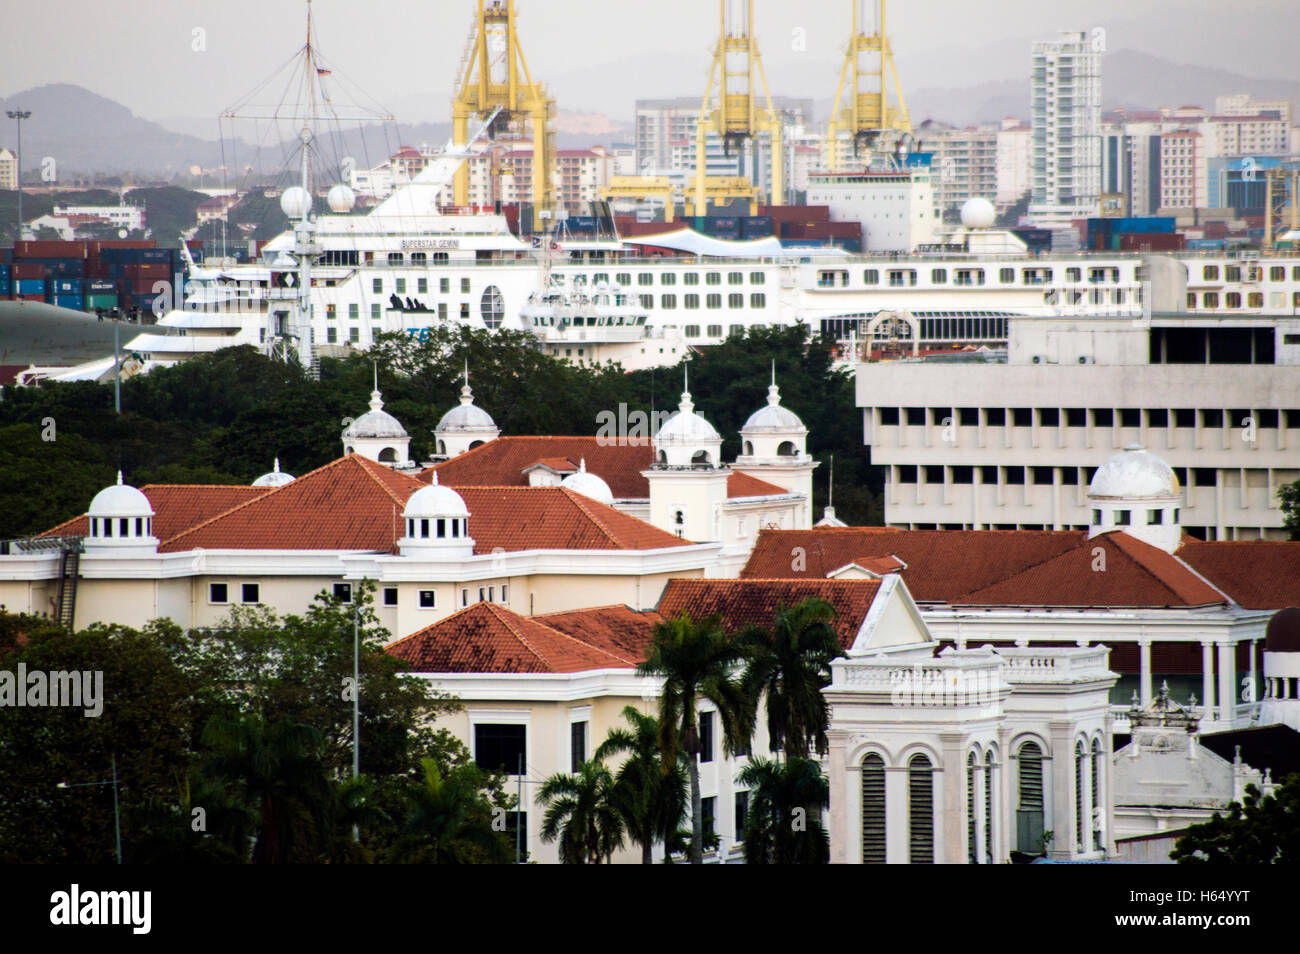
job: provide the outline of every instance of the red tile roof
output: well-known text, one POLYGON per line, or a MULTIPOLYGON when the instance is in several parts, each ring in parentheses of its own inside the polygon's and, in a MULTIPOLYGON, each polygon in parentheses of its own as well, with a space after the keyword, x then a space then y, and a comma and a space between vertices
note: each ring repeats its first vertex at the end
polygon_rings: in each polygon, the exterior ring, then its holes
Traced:
POLYGON ((1186 536, 1175 555, 1208 579, 1240 605, 1249 609, 1279 609, 1300 604, 1300 541, 1202 541, 1186 536))
POLYGON ((690 542, 568 489, 560 487, 472 486, 454 485, 470 510, 469 529, 477 553, 491 553, 499 547, 506 551, 538 549, 640 550, 687 546, 690 542))
MULTIPOLYGON (((153 524, 154 534, 161 542, 242 503, 267 493, 271 488, 236 485, 146 485, 140 488, 148 499, 155 513, 153 524)), ((61 523, 41 535, 73 535, 84 536, 88 534, 88 518, 84 514, 61 523)))
POLYGON ((994 584, 949 600, 955 605, 1118 607, 1191 607, 1226 603, 1225 595, 1209 585, 1175 557, 1124 532, 1114 530, 1014 574, 994 584))
POLYGON ((763 530, 740 577, 824 579, 828 573, 855 561, 894 556, 908 564, 902 575, 917 602, 944 602, 999 582, 1009 576, 1081 545, 1086 535, 1081 531, 936 531, 870 527, 849 527, 802 530, 763 530))
POLYGON ((763 496, 789 494, 786 489, 748 474, 733 470, 727 477, 727 495, 729 499, 763 496))
POLYGON ((656 609, 665 618, 677 617, 684 609, 693 620, 717 614, 726 630, 735 631, 749 625, 769 625, 779 605, 789 607, 809 597, 818 597, 830 603, 838 613, 832 624, 844 648, 849 648, 856 637, 881 585, 879 580, 782 579, 670 579, 656 609))
POLYGON ((663 621, 663 617, 655 611, 637 611, 621 604, 537 616, 536 620, 590 645, 633 662, 639 662, 645 658, 655 625, 663 621))
MULTIPOLYGON (((585 460, 588 471, 604 479, 616 499, 644 499, 649 497, 649 482, 641 473, 653 464, 653 449, 648 438, 632 438, 616 444, 594 436, 509 436, 498 438, 430 468, 419 475, 420 481, 431 482, 433 470, 438 472, 440 483, 456 487, 471 486, 529 486, 526 470, 539 463, 561 472, 577 469, 577 462, 585 460)), ((728 477, 728 498, 788 493, 783 488, 747 474, 732 472, 728 477)))
POLYGON ((414 671, 430 673, 570 673, 598 669, 632 669, 633 661, 583 642, 535 618, 530 619, 496 604, 481 601, 386 647, 390 654, 409 663, 414 671))
POLYGON ((161 539, 160 553, 193 549, 341 550, 390 551, 402 533, 402 513, 409 494, 423 485, 417 479, 352 453, 166 539, 161 539))

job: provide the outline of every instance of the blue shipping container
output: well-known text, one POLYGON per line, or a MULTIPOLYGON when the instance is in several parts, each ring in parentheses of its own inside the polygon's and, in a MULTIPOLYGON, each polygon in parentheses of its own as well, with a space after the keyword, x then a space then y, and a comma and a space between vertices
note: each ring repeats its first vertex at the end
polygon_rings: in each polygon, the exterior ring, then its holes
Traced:
POLYGON ((87 294, 115 294, 117 291, 117 285, 115 281, 103 279, 92 279, 87 281, 85 286, 87 294))
POLYGON ((0 278, 7 279, 10 277, 10 264, 6 262, 0 262, 0 278))
POLYGON ((16 283, 16 292, 19 294, 44 294, 46 285, 45 279, 18 279, 16 283))
POLYGON ((1217 250, 1226 248, 1226 241, 1223 239, 1188 239, 1185 244, 1186 248, 1192 250, 1200 249, 1203 250, 1217 250))
POLYGON ((84 286, 84 279, 76 278, 60 278, 55 280, 54 285, 57 294, 82 294, 84 286))
POLYGON ((81 295, 60 295, 55 297, 54 304, 58 307, 80 311, 85 311, 84 297, 81 295))
POLYGON ((5 278, 6 279, 0 279, 0 296, 7 296, 11 294, 11 283, 9 279, 5 278))

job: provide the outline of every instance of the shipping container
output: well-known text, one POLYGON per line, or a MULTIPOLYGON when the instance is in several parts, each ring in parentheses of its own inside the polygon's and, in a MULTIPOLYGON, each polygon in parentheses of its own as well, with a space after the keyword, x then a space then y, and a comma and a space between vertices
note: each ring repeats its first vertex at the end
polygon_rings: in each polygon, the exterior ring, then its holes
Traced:
POLYGON ((88 294, 101 293, 116 293, 117 287, 115 282, 107 279, 90 279, 86 281, 85 287, 88 294))
POLYGON ((1225 248, 1227 242, 1223 239, 1188 239, 1186 242, 1186 248, 1190 250, 1221 250, 1225 248))
POLYGON ((14 250, 15 257, 21 259, 48 259, 71 258, 85 259, 87 252, 86 243, 82 241, 24 241, 15 243, 14 250))
POLYGON ((742 235, 747 238, 758 238, 771 236, 773 232, 773 218, 767 214, 763 216, 748 216, 740 219, 742 235))
POLYGON ((10 264, 6 262, 0 262, 0 278, 6 279, 10 278, 10 264))
POLYGON ((136 263, 124 266, 124 277, 131 279, 157 278, 166 279, 172 277, 172 269, 169 264, 159 263, 136 263))
POLYGON ((86 296, 86 310, 91 311, 102 308, 106 310, 110 310, 117 307, 118 301, 118 296, 112 293, 106 294, 90 294, 86 296))
POLYGON ((67 277, 83 277, 85 269, 85 260, 72 258, 31 258, 22 260, 25 265, 41 267, 43 276, 48 278, 67 277))
POLYGON ((45 292, 46 282, 44 278, 20 278, 16 280, 15 291, 21 295, 36 295, 43 296, 45 292))
POLYGON ((76 278, 60 278, 53 281, 53 284, 56 294, 82 294, 84 291, 85 283, 84 279, 76 278))
POLYGON ((4 279, 0 279, 0 297, 8 297, 11 293, 11 281, 6 278, 4 279))
POLYGON ((18 300, 44 303, 44 294, 20 294, 15 295, 15 300, 18 300))
POLYGON ((20 262, 16 262, 11 265, 11 277, 14 279, 34 279, 38 278, 43 281, 45 277, 45 267, 39 263, 35 264, 20 262))
POLYGON ((78 295, 60 295, 55 297, 54 304, 58 307, 78 311, 85 311, 85 301, 84 296, 78 295))

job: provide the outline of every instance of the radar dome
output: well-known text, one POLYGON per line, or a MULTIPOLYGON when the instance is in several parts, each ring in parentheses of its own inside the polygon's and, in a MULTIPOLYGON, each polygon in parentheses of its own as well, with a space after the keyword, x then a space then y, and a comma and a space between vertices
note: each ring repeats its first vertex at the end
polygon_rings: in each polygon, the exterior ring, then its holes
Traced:
POLYGON ((332 212, 341 214, 350 212, 355 205, 356 197, 352 189, 344 184, 338 184, 330 189, 327 196, 327 203, 332 212))
POLYGON ((995 224, 996 215, 993 205, 987 199, 980 197, 975 197, 966 201, 962 206, 960 215, 962 225, 967 228, 976 229, 990 228, 995 224))
POLYGON ((285 190, 281 196, 280 203, 283 212, 290 220, 299 220, 311 209, 311 199, 306 190, 299 186, 294 186, 285 190))

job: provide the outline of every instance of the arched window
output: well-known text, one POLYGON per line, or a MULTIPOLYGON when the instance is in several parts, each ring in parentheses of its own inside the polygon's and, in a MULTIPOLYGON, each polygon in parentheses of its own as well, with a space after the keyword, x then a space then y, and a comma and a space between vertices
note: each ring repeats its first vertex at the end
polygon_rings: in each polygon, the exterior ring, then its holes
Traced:
POLYGON ((1087 850, 1087 843, 1085 839, 1088 809, 1084 797, 1084 774, 1086 770, 1086 751, 1083 742, 1076 742, 1075 760, 1075 797, 1076 851, 1081 852, 1087 850))
POLYGON ((437 451, 439 456, 445 456, 447 452, 446 453, 446 448, 445 441, 442 440, 438 440, 437 445, 437 451))
POLYGON ((354 453, 354 448, 350 446, 345 446, 345 455, 350 455, 354 453))
POLYGON ((709 453, 703 449, 694 453, 692 457, 692 465, 698 465, 700 464, 707 465, 711 463, 711 459, 709 453))
POLYGON ((745 456, 753 456, 753 447, 752 442, 748 440, 744 442, 744 450, 743 452, 745 456))
POLYGON ((667 460, 666 453, 661 450, 656 453, 656 463, 661 464, 666 464, 667 460))
POLYGON ((783 441, 779 446, 777 452, 778 456, 796 456, 796 449, 794 443, 790 441, 783 441))
POLYGON ((883 760, 879 754, 871 753, 864 757, 861 764, 862 772, 862 864, 886 864, 886 818, 885 769, 883 760))
POLYGON ((678 509, 674 514, 674 526, 676 534, 680 537, 684 535, 684 526, 685 522, 684 511, 678 509))
POLYGON ((378 456, 378 461, 387 463, 396 462, 396 450, 390 447, 386 447, 381 450, 378 456))
POLYGON ((429 538, 429 520, 423 517, 420 521, 420 534, 421 538, 429 538))
POLYGON ((483 445, 486 442, 479 440, 477 440, 470 443, 468 449, 471 450, 483 445))
POLYGON ((1102 747, 1100 739, 1094 739, 1092 744, 1091 773, 1091 800, 1092 816, 1089 827, 1093 831, 1090 840, 1093 850, 1098 850, 1102 849, 1101 816, 1101 793, 1102 747))
POLYGON ((991 750, 986 752, 984 769, 985 775, 984 805, 985 821, 985 843, 984 858, 986 864, 993 864, 994 842, 994 758, 991 750))
POLYGON ((909 762, 909 864, 934 864, 933 765, 925 754, 917 754, 909 762))
POLYGON ((966 776, 966 810, 967 816, 968 864, 978 864, 977 823, 976 784, 977 758, 973 751, 968 754, 966 776))
POLYGON ((1017 757, 1018 775, 1017 832, 1017 850, 1027 854, 1040 854, 1043 850, 1044 816, 1043 769, 1042 750, 1036 742, 1029 741, 1020 746, 1017 757))
POLYGON ((480 302, 480 313, 485 326, 490 329, 496 329, 501 325, 505 310, 504 299, 499 289, 494 285, 490 285, 483 291, 480 302))

